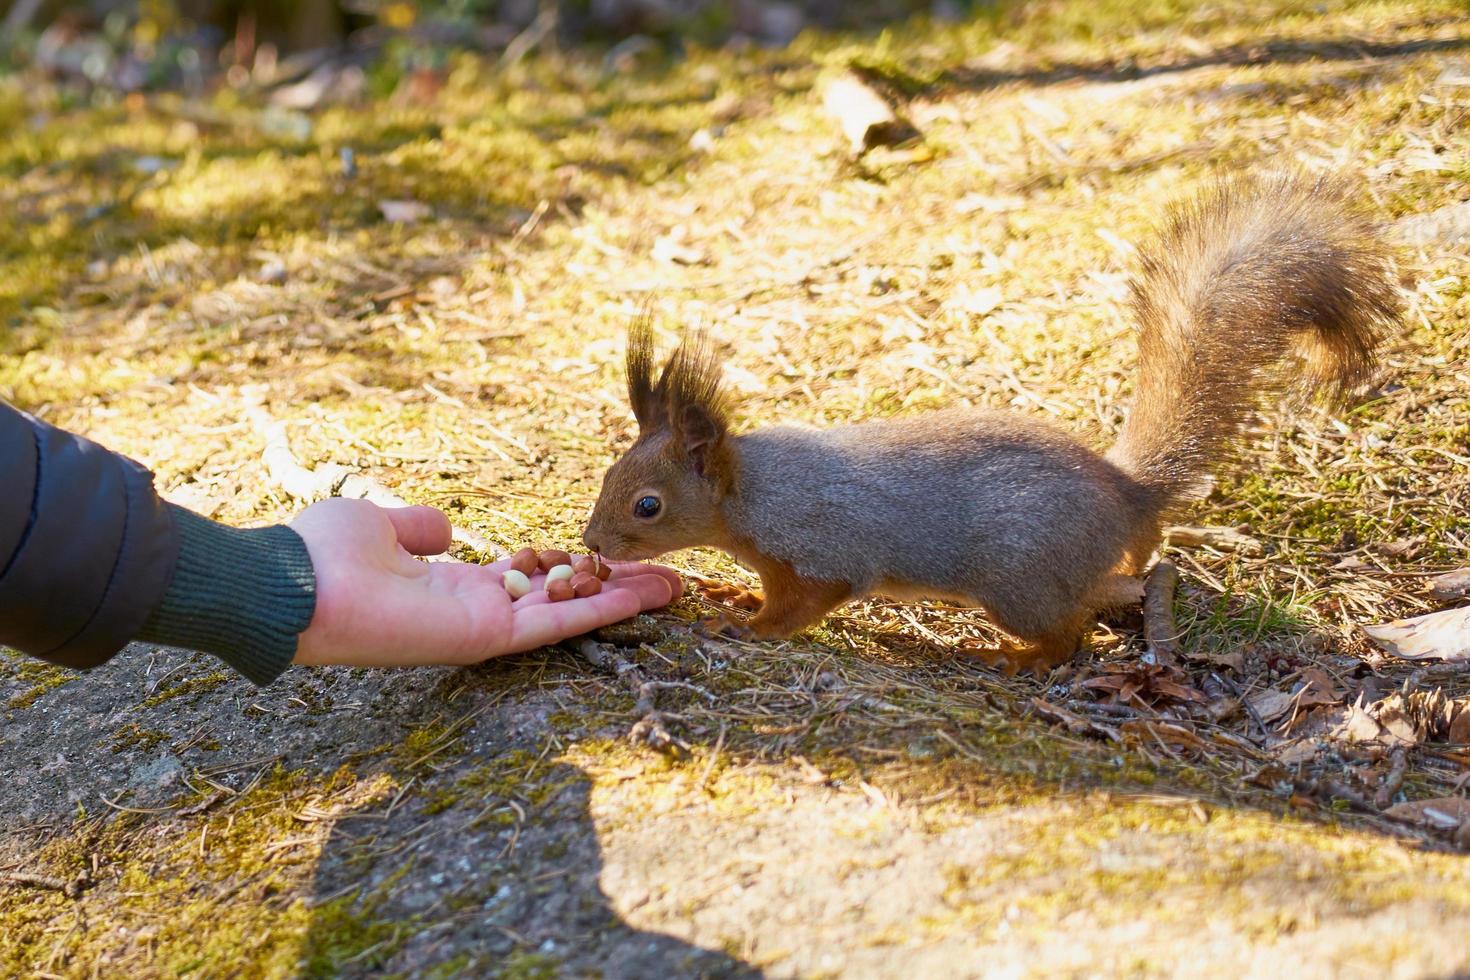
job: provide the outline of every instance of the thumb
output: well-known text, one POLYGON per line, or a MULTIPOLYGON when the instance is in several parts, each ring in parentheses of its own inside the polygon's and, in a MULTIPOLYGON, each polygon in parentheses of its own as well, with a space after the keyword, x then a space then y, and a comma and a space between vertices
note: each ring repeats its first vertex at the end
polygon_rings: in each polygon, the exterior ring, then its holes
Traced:
POLYGON ((399 544, 409 553, 420 556, 441 554, 446 551, 452 539, 452 529, 448 517, 434 507, 416 505, 396 508, 383 508, 384 513, 392 524, 399 544))

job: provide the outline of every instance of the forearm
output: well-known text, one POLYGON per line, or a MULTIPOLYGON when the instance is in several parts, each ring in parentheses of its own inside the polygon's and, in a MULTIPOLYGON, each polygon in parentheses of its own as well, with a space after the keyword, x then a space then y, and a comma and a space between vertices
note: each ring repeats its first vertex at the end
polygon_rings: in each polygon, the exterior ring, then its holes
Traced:
POLYGON ((254 529, 238 529, 213 522, 182 508, 168 505, 179 540, 179 552, 167 591, 136 639, 213 653, 259 686, 271 682, 289 665, 295 653, 299 634, 310 624, 315 608, 315 578, 306 545, 295 531, 281 525, 254 529))
POLYGON ((162 502, 153 490, 151 474, 138 464, 0 404, 0 459, 5 485, 0 497, 0 643, 65 666, 85 668, 102 664, 134 638, 213 653, 257 683, 267 683, 282 671, 294 655, 297 635, 310 623, 315 605, 315 580, 305 545, 294 531, 282 526, 239 531, 162 502))

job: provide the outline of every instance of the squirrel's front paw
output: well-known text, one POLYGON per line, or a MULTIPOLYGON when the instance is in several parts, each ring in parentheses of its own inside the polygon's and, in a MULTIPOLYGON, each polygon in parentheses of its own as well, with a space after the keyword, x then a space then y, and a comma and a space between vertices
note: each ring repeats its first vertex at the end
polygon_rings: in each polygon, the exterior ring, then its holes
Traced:
POLYGON ((694 578, 693 583, 695 591, 703 598, 729 606, 735 609, 752 612, 759 610, 764 602, 764 596, 759 591, 747 589, 736 584, 701 578, 694 578))

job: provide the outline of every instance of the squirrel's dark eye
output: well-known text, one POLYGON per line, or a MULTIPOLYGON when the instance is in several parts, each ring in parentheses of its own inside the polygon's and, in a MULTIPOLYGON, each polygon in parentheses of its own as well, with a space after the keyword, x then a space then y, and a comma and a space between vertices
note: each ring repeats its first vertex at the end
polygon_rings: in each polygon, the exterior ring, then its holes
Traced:
POLYGON ((656 516, 661 510, 661 502, 658 497, 650 495, 639 498, 635 503, 633 510, 636 517, 643 519, 650 519, 656 516))

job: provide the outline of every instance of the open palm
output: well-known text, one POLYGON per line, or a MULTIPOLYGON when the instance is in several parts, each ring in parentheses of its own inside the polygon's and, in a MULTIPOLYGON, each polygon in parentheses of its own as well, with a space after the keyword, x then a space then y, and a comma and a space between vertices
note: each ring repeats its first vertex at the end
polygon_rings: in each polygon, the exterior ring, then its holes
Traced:
POLYGON ((305 541, 317 576, 317 606, 309 628, 300 636, 294 663, 364 666, 467 664, 552 643, 669 603, 683 591, 680 577, 669 568, 633 563, 612 563, 612 575, 600 594, 551 604, 542 589, 543 574, 532 577, 533 592, 514 602, 501 586, 501 573, 510 566, 508 560, 486 565, 445 562, 427 563, 412 557, 444 553, 451 540, 451 526, 443 513, 431 507, 384 508, 366 501, 337 498, 311 505, 290 523, 305 541))

